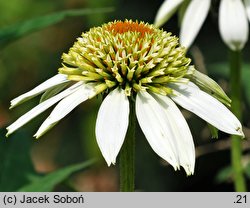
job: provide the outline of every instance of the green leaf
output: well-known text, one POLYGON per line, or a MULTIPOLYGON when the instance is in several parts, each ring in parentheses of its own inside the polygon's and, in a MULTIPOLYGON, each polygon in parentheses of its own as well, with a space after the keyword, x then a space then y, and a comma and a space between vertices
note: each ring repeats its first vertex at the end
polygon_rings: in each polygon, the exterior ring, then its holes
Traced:
POLYGON ((47 192, 52 191, 55 186, 56 185, 68 178, 69 176, 75 172, 88 167, 94 164, 95 160, 92 159, 82 163, 69 166, 58 170, 48 174, 43 177, 39 178, 35 180, 31 183, 19 189, 18 191, 25 192, 47 192))
POLYGON ((242 74, 243 84, 245 95, 246 98, 249 105, 250 105, 250 84, 249 80, 250 74, 250 64, 246 65, 246 63, 243 68, 242 74))
POLYGON ((111 6, 106 8, 86 9, 82 9, 68 10, 59 12, 52 14, 39 17, 22 22, 12 25, 9 26, 0 30, 0 47, 6 46, 6 45, 19 38, 23 37, 23 36, 42 29, 52 25, 58 23, 68 17, 87 15, 99 13, 111 12, 114 10, 111 6))
POLYGON ((246 176, 250 179, 250 161, 249 161, 245 168, 245 172, 246 176))
MULTIPOLYGON (((231 166, 228 166, 220 170, 218 174, 217 173, 215 180, 216 178, 216 182, 221 183, 226 181, 230 179, 232 179, 233 174, 233 170, 231 166)), ((245 172, 246 177, 250 179, 250 161, 244 168, 244 174, 245 172)))
POLYGON ((228 181, 230 179, 232 179, 233 171, 231 166, 226 166, 228 167, 225 167, 218 172, 215 178, 215 181, 218 183, 222 183, 228 181))
POLYGON ((6 130, 1 128, 0 133, 0 156, 1 160, 0 165, 0 191, 15 191, 21 187, 29 181, 27 175, 34 174, 34 171, 30 156, 30 151, 32 140, 28 139, 26 135, 20 131, 12 136, 11 140, 5 137, 6 130))

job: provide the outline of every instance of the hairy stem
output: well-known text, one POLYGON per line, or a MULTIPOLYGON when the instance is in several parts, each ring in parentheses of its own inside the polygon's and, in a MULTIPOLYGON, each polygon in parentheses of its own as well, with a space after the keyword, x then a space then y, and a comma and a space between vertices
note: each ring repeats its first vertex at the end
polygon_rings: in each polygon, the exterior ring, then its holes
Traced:
POLYGON ((135 109, 134 101, 130 100, 130 110, 129 121, 129 125, 125 140, 120 153, 120 159, 119 163, 120 167, 120 191, 125 192, 132 192, 134 191, 135 171, 135 126, 136 122, 135 109))
MULTIPOLYGON (((241 89, 242 91, 241 84, 241 52, 239 51, 230 51, 230 78, 231 92, 232 104, 231 109, 238 119, 241 120, 242 118, 241 94, 241 89)), ((244 170, 242 164, 242 143, 241 137, 232 134, 231 139, 231 160, 232 164, 234 181, 235 191, 240 192, 245 192, 246 190, 246 184, 244 176, 244 170)))

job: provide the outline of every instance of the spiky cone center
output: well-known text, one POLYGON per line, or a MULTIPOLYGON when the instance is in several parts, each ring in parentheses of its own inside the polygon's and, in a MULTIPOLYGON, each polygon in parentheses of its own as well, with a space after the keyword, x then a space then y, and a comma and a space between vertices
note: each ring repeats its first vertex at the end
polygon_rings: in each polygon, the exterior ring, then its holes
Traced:
POLYGON ((130 20, 124 21, 116 21, 105 24, 100 27, 95 27, 84 33, 77 40, 67 54, 65 52, 62 57, 63 61, 63 67, 59 69, 60 73, 68 75, 69 80, 79 81, 81 80, 95 85, 97 92, 109 91, 119 86, 123 88, 128 97, 141 90, 148 90, 165 95, 171 93, 171 89, 166 84, 180 81, 186 74, 191 60, 185 56, 185 49, 179 45, 178 38, 165 31, 156 28, 152 25, 142 22, 134 22, 130 20))

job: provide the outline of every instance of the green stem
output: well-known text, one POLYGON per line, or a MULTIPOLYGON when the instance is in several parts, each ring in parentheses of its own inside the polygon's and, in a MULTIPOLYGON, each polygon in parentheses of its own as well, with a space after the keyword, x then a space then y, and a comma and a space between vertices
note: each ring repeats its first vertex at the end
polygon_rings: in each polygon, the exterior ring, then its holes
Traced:
MULTIPOLYGON (((241 94, 242 87, 241 89, 241 51, 231 51, 230 49, 230 73, 231 95, 232 101, 231 110, 240 121, 242 118, 241 94)), ((240 192, 245 192, 246 190, 246 184, 244 176, 244 172, 242 164, 242 146, 241 148, 242 142, 241 137, 232 134, 231 139, 231 159, 233 171, 234 181, 235 191, 240 192)))
POLYGON ((135 109, 134 101, 130 101, 130 110, 129 121, 129 125, 125 140, 120 153, 120 159, 119 163, 120 167, 120 191, 125 192, 132 192, 134 191, 135 165, 135 125, 136 122, 135 109))

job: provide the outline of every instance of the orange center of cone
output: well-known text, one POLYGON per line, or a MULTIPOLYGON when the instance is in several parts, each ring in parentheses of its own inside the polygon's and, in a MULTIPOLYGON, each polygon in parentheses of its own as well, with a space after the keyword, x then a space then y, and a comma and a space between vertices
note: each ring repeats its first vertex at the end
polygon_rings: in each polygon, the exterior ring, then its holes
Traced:
POLYGON ((118 34, 122 34, 128 32, 137 32, 141 33, 142 38, 146 33, 152 34, 153 32, 154 34, 154 30, 150 28, 146 25, 144 23, 132 22, 126 22, 118 21, 120 22, 115 22, 112 24, 107 26, 107 30, 114 33, 115 34, 120 33, 118 34))

